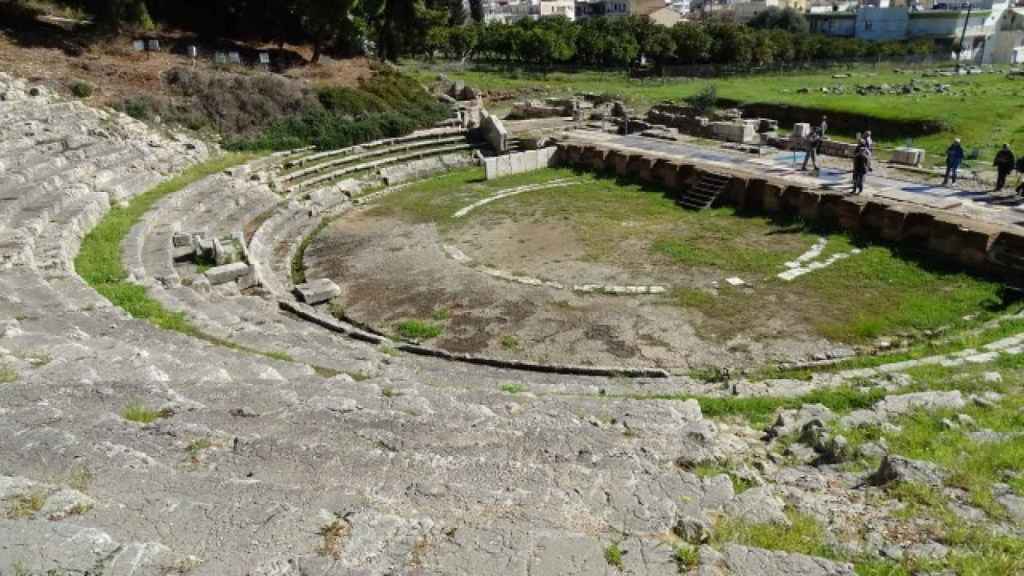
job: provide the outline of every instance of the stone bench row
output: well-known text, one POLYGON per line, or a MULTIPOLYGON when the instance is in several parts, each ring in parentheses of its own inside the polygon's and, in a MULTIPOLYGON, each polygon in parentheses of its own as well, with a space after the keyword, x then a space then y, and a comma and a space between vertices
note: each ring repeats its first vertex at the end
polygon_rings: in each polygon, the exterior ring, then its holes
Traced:
POLYGON ((347 155, 364 151, 375 148, 393 146, 424 139, 442 138, 450 136, 465 135, 465 130, 461 128, 434 128, 414 132, 406 136, 383 139, 345 148, 313 153, 291 161, 285 162, 285 167, 291 168, 319 161, 323 159, 341 155, 347 155))
MULTIPOLYGON (((745 211, 798 215, 804 220, 817 222, 853 233, 870 235, 886 241, 922 247, 934 254, 980 271, 996 273, 1011 278, 1019 278, 1024 268, 1024 236, 1019 232, 946 214, 936 213, 911 206, 812 190, 780 181, 735 172, 731 174, 721 200, 745 211)), ((705 168, 693 163, 671 160, 656 156, 625 152, 592 145, 566 144, 560 146, 560 162, 570 166, 625 177, 660 186, 677 193, 694 184, 705 168)))
POLYGON ((301 185, 302 179, 325 170, 388 155, 411 151, 428 147, 449 145, 466 141, 463 135, 453 137, 422 139, 413 140, 406 143, 376 147, 366 152, 348 154, 338 158, 333 157, 326 161, 313 164, 301 169, 279 176, 276 181, 283 184, 291 182, 301 185))
POLYGON ((466 143, 461 143, 429 148, 396 156, 347 166, 326 172, 288 187, 285 191, 285 195, 291 195, 305 189, 338 179, 347 175, 362 172, 376 170, 389 166, 404 164, 416 160, 462 151, 473 151, 473 145, 466 143))

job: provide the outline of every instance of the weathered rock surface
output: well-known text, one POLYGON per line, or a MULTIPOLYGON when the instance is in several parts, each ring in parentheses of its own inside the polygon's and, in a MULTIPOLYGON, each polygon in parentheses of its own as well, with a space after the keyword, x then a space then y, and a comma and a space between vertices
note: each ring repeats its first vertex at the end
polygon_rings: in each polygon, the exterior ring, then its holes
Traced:
POLYGON ((734 545, 726 545, 720 553, 706 546, 701 549, 699 576, 854 576, 853 566, 845 563, 838 563, 823 559, 797 554, 790 554, 734 545))
POLYGON ((295 289, 302 301, 311 305, 316 305, 330 300, 341 294, 341 289, 331 279, 321 278, 302 284, 296 286, 295 289))
POLYGON ((878 470, 868 479, 872 484, 880 486, 895 482, 909 482, 933 486, 941 486, 943 477, 941 470, 931 463, 909 459, 896 455, 887 455, 882 461, 878 470))

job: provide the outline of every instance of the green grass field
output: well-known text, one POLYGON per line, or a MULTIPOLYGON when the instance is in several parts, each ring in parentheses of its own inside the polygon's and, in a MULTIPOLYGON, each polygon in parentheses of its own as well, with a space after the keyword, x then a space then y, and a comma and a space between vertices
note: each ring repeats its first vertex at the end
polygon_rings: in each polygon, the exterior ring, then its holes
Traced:
MULTIPOLYGON (((878 66, 859 66, 841 70, 851 78, 833 79, 836 70, 811 73, 767 74, 709 79, 661 78, 640 80, 630 78, 623 72, 536 73, 526 72, 488 72, 478 71, 446 72, 450 77, 464 80, 467 84, 487 90, 513 91, 534 97, 545 95, 568 95, 587 92, 616 94, 631 105, 642 109, 664 100, 678 100, 695 94, 708 85, 715 85, 719 97, 746 103, 771 103, 854 113, 883 120, 918 121, 942 121, 947 128, 943 132, 914 139, 911 143, 929 151, 929 164, 942 160, 941 154, 954 136, 960 136, 968 150, 978 148, 982 159, 991 158, 999 145, 1007 141, 1024 153, 1024 115, 1020 112, 1024 97, 1024 78, 1011 79, 1004 73, 925 79, 951 85, 951 94, 917 93, 909 95, 859 96, 855 92, 838 95, 820 93, 820 87, 843 84, 849 89, 856 85, 904 84, 921 74, 895 73, 896 65, 882 64, 878 66), (800 88, 808 88, 810 93, 797 93, 800 88)), ((419 64, 406 70, 424 82, 434 81, 437 72, 426 65, 419 64)), ((879 142, 885 146, 908 144, 905 138, 879 142)), ((811 117, 807 121, 816 122, 819 118, 811 117)))
POLYGON ((582 253, 581 260, 613 265, 623 270, 658 270, 670 277, 683 275, 690 284, 674 284, 664 304, 699 311, 704 318, 698 330, 707 338, 726 340, 745 332, 751 324, 786 318, 817 334, 839 342, 862 343, 899 333, 918 334, 941 328, 965 329, 998 315, 1023 309, 1024 304, 1005 291, 1001 284, 907 254, 887 245, 864 244, 843 234, 826 234, 827 244, 818 261, 837 253, 861 252, 789 282, 776 277, 786 269, 784 263, 806 252, 821 236, 798 221, 776 221, 760 216, 737 215, 731 207, 697 212, 683 210, 659 191, 610 179, 553 169, 487 182, 479 169, 470 169, 420 183, 384 198, 374 210, 413 222, 435 222, 444 236, 456 236, 460 227, 476 224, 555 222, 567 224, 582 253), (569 186, 527 192, 491 203, 456 221, 452 216, 457 210, 503 189, 569 177, 577 181, 569 186), (735 289, 719 280, 739 275, 751 288, 735 289))

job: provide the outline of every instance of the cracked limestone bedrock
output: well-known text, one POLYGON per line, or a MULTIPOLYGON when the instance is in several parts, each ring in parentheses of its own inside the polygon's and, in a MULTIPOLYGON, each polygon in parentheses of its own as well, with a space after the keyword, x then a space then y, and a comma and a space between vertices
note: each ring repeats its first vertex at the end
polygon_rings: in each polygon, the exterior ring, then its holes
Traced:
POLYGON ((769 486, 759 486, 745 491, 737 495, 726 507, 726 513, 733 518, 754 524, 790 525, 790 521, 785 513, 785 504, 773 494, 769 486))
POLYGON ((720 553, 707 545, 700 548, 700 567, 697 573, 700 576, 855 576, 853 566, 847 563, 840 563, 821 558, 813 557, 800 554, 766 550, 729 544, 720 553))

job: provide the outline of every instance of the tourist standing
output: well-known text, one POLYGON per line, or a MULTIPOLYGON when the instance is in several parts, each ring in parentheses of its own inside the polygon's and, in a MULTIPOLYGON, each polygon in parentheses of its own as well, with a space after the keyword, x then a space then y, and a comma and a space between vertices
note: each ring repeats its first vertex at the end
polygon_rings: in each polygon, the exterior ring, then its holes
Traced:
POLYGON ((818 149, 821 142, 821 136, 820 127, 815 129, 808 137, 805 142, 805 158, 801 170, 806 171, 807 169, 808 159, 812 162, 815 172, 819 170, 817 159, 818 149))
POLYGON ((964 157, 964 151, 962 147, 960 138, 955 138, 953 142, 946 150, 946 169, 943 186, 947 185, 951 179, 953 184, 956 184, 959 167, 964 157))
POLYGON ((853 194, 858 195, 863 193, 866 174, 872 170, 871 161, 871 154, 869 149, 861 143, 857 147, 853 161, 853 194))
POLYGON ((827 133, 828 125, 827 120, 827 116, 823 115, 821 120, 820 127, 820 134, 823 139, 827 133))
POLYGON ((869 154, 873 153, 873 143, 872 134, 870 130, 864 131, 863 139, 863 143, 867 150, 869 154))
POLYGON ((1016 193, 1019 195, 1024 196, 1024 155, 1017 158, 1016 167, 1018 174, 1018 184, 1016 188, 1016 193))
POLYGON ((1007 178, 1015 167, 1016 159, 1008 144, 1004 144, 1000 150, 996 154, 993 164, 997 170, 997 181, 995 190, 1000 191, 1004 188, 1007 178))

